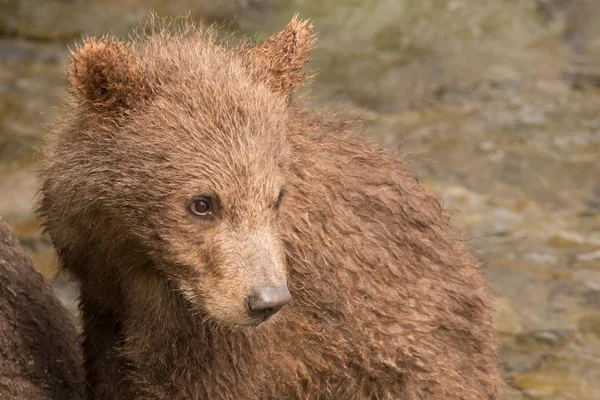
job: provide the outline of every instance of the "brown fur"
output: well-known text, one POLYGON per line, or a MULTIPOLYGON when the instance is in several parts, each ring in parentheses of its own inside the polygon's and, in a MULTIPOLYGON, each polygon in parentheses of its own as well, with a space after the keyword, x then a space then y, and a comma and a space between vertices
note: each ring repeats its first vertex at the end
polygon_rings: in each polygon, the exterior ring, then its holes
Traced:
POLYGON ((159 27, 129 43, 90 39, 74 55, 69 79, 76 91, 76 102, 70 105, 67 117, 55 127, 44 155, 41 212, 64 267, 80 282, 88 379, 94 399, 131 399, 179 398, 196 399, 497 399, 499 383, 489 297, 476 261, 456 236, 438 202, 407 172, 404 160, 354 136, 348 125, 288 100, 292 90, 302 82, 302 69, 312 47, 310 27, 295 18, 284 31, 259 48, 231 49, 211 33, 187 26, 175 34, 159 27), (287 281, 294 300, 270 320, 255 328, 245 311, 244 300, 254 288, 287 281), (189 201, 200 195, 218 197, 218 207, 211 218, 190 214, 189 201), (281 188, 288 192, 278 212, 276 204, 281 188))
POLYGON ((23 399, 34 400, 39 399, 76 400, 85 398, 83 363, 77 337, 72 320, 41 275, 33 269, 31 261, 19 246, 17 239, 10 231, 8 225, 0 218, 0 399, 23 399))

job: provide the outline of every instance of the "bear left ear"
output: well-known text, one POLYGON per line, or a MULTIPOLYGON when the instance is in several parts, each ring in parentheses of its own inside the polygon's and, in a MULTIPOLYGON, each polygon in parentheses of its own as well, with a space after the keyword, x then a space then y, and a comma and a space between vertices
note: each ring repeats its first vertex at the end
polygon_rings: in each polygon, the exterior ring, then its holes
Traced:
POLYGON ((68 80, 75 91, 76 98, 82 103, 86 102, 99 111, 122 111, 133 107, 150 94, 150 87, 137 58, 125 44, 105 38, 99 39, 86 39, 82 45, 77 47, 71 52, 70 69, 68 73, 68 80))
POLYGON ((315 41, 312 35, 312 26, 306 21, 301 21, 295 16, 283 31, 271 37, 262 45, 251 50, 250 55, 253 59, 256 68, 262 79, 266 79, 269 86, 274 90, 285 94, 289 94, 304 81, 303 65, 309 61, 310 55, 315 46, 315 41))

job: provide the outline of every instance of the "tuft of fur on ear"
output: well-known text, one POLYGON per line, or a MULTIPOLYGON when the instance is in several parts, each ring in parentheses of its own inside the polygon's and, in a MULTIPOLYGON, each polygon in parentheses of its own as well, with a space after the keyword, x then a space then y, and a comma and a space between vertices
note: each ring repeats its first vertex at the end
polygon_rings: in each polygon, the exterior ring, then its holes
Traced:
POLYGON ((303 67, 309 60, 312 51, 315 47, 316 42, 312 34, 313 26, 308 24, 307 20, 301 21, 295 15, 284 30, 268 39, 264 44, 251 50, 250 54, 262 77, 273 90, 289 94, 297 87, 303 83, 305 76, 303 72, 303 67))
POLYGON ((149 84, 137 58, 125 44, 105 37, 98 39, 85 39, 82 45, 78 45, 71 51, 70 68, 68 75, 68 81, 74 89, 76 98, 83 103, 88 103, 100 111, 114 111, 132 108, 136 104, 142 99, 148 97, 150 93, 149 84))

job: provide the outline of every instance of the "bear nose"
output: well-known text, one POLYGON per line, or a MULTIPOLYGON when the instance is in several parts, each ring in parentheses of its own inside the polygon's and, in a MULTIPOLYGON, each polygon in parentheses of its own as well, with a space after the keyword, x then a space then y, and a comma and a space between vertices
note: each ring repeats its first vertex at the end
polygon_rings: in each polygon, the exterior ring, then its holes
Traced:
POLYGON ((253 294, 247 298, 248 315, 254 318, 260 318, 264 321, 276 313, 286 304, 290 302, 291 296, 286 284, 280 286, 263 288, 254 290, 253 294))

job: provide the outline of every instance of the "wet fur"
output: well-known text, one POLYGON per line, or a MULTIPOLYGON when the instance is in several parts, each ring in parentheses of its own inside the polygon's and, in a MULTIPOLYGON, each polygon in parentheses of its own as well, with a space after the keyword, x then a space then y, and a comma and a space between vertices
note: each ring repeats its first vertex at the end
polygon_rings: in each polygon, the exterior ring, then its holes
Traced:
POLYGON ((85 398, 83 363, 80 349, 72 318, 60 303, 49 286, 38 272, 34 270, 31 261, 26 255, 6 223, 0 218, 0 399, 60 400, 67 399, 77 400, 85 398))
POLYGON ((356 136, 349 124, 290 99, 291 93, 303 80, 302 67, 314 46, 309 25, 294 19, 285 30, 261 46, 232 45, 216 40, 213 33, 187 26, 173 33, 151 21, 149 30, 127 44, 108 39, 90 39, 74 51, 69 78, 75 95, 65 118, 56 124, 45 151, 41 176, 44 182, 39 210, 63 265, 81 285, 85 356, 92 399, 134 399, 178 398, 201 399, 498 399, 499 378, 489 296, 477 261, 450 227, 438 200, 414 179, 403 158, 356 136), (286 279, 294 300, 270 321, 256 328, 239 326, 245 316, 241 301, 255 282, 286 279), (185 199, 204 191, 217 191, 223 206, 219 222, 198 221, 185 212, 185 199), (288 191, 278 214, 271 209, 281 187, 288 191))

